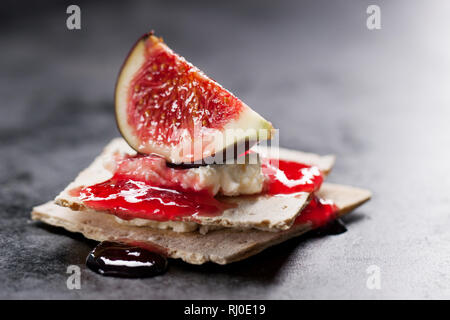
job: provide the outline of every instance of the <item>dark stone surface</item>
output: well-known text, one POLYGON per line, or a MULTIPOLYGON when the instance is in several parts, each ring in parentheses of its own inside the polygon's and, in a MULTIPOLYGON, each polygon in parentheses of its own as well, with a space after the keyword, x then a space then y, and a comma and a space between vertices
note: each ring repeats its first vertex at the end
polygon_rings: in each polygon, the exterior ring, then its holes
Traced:
POLYGON ((82 10, 82 31, 67 31, 65 24, 67 4, 20 4, 2 0, 0 38, 0 183, 0 298, 85 298, 225 298, 450 298, 450 164, 449 157, 450 81, 449 4, 445 1, 377 1, 382 11, 382 30, 368 31, 365 23, 368 1, 263 2, 259 1, 231 2, 144 1, 115 4, 108 2, 78 2, 82 10), (175 49, 235 93, 280 128, 281 144, 288 147, 320 153, 336 153, 338 160, 330 181, 370 188, 374 194, 373 200, 345 218, 349 232, 330 237, 304 237, 281 244, 245 261, 227 266, 193 266, 174 260, 165 276, 142 280, 105 278, 85 268, 83 260, 96 243, 60 229, 29 221, 31 207, 52 198, 87 165, 109 140, 117 135, 113 112, 113 86, 120 66, 135 38, 153 28, 175 49), (68 290, 66 268, 73 263, 82 269, 81 290, 68 290), (368 290, 366 268, 375 264, 381 269, 381 290, 368 290))

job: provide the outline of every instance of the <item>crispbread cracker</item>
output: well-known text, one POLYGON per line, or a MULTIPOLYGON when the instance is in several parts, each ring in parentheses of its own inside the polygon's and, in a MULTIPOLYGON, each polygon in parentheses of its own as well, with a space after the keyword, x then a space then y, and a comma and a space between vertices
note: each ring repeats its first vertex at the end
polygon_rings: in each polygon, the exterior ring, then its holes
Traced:
MULTIPOLYGON (((289 229, 297 216, 309 201, 310 193, 305 192, 294 195, 279 196, 257 195, 253 196, 223 197, 222 200, 236 203, 236 207, 225 210, 221 215, 212 217, 198 216, 195 217, 191 216, 182 217, 182 221, 191 222, 195 222, 201 225, 216 226, 239 228, 254 228, 266 231, 276 231, 289 229), (276 216, 271 213, 277 212, 276 216)), ((125 153, 133 155, 137 153, 121 138, 116 138, 107 145, 101 155, 99 155, 89 167, 81 172, 74 181, 67 186, 55 199, 55 203, 78 211, 87 210, 81 200, 71 195, 69 191, 83 186, 87 186, 102 182, 112 177, 112 173, 104 167, 104 163, 116 153, 125 153)), ((334 163, 334 156, 327 156, 321 157, 317 155, 279 148, 279 155, 280 159, 295 160, 302 163, 311 164, 317 163, 318 167, 326 174, 330 171, 334 163)))
MULTIPOLYGON (((160 230, 143 227, 129 226, 118 224, 112 215, 90 210, 78 212, 48 202, 48 203, 33 208, 32 215, 33 220, 39 220, 52 225, 62 227, 73 232, 80 232, 87 238, 99 241, 109 240, 113 241, 124 240, 140 242, 163 249, 170 258, 179 258, 191 264, 202 264, 209 261, 220 264, 225 264, 244 259, 258 253, 266 248, 307 232, 314 227, 309 223, 303 224, 295 224, 288 230, 277 232, 268 232, 257 230, 249 230, 241 231, 227 228, 212 231, 204 235, 197 232, 179 233, 167 230, 160 230)), ((317 194, 324 199, 333 200, 340 209, 338 215, 343 215, 370 199, 371 193, 367 190, 347 186, 325 183, 317 194)), ((268 215, 277 215, 279 212, 266 210, 268 215)))

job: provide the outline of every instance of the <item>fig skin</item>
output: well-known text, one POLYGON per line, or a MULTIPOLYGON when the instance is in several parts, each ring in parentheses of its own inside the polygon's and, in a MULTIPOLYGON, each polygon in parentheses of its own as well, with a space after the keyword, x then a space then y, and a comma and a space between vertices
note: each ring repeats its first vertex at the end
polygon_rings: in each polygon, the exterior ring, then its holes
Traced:
MULTIPOLYGON (((118 119, 117 107, 118 99, 117 95, 120 77, 125 67, 130 56, 134 50, 137 45, 142 41, 146 41, 149 37, 154 35, 154 30, 149 31, 149 32, 144 34, 136 41, 135 42, 132 47, 129 51, 125 59, 120 68, 117 79, 116 78, 114 93, 115 91, 114 97, 115 113, 115 117, 116 125, 121 135, 125 138, 125 137, 124 133, 123 133, 120 125, 118 119)), ((138 152, 140 152, 131 145, 130 146, 138 152)), ((126 139, 125 140, 128 142, 126 139)))
MULTIPOLYGON (((210 162, 209 159, 214 158, 222 162, 229 157, 229 150, 242 150, 243 146, 245 151, 260 139, 260 136, 252 137, 244 134, 227 144, 228 140, 218 144, 219 147, 207 152, 203 149, 201 153, 201 157, 191 154, 189 158, 178 156, 180 149, 170 150, 174 147, 168 145, 164 145, 159 141, 157 146, 155 140, 141 141, 134 132, 134 130, 128 122, 128 108, 129 88, 136 74, 146 61, 146 52, 148 45, 148 41, 152 41, 151 45, 163 50, 168 50, 173 53, 167 46, 162 39, 155 36, 153 31, 143 35, 137 40, 128 54, 120 70, 115 87, 115 109, 116 123, 119 131, 130 146, 138 152, 144 154, 157 154, 165 158, 167 162, 177 165, 191 166, 202 165, 210 162)), ((268 130, 268 135, 262 139, 270 139, 272 135, 273 126, 239 99, 244 111, 238 114, 238 119, 229 121, 231 129, 255 129, 258 135, 260 129, 268 130)), ((205 78, 210 80, 207 76, 202 73, 205 78)), ((181 148, 181 143, 176 147, 181 148)), ((235 156, 234 152, 230 154, 235 156)))

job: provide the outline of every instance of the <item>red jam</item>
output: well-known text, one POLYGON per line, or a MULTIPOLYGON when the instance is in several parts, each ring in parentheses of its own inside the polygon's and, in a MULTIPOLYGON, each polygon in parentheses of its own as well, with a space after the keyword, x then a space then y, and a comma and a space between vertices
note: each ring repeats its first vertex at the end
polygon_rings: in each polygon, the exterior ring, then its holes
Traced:
MULTIPOLYGON (((221 202, 212 195, 209 190, 194 191, 172 185, 165 182, 161 186, 162 177, 179 177, 178 175, 183 169, 164 168, 159 174, 158 179, 147 179, 143 173, 147 170, 156 170, 161 165, 154 165, 155 158, 148 162, 134 161, 143 157, 139 155, 117 160, 116 172, 112 178, 104 182, 72 191, 73 196, 79 196, 85 205, 95 210, 107 211, 123 219, 129 219, 140 218, 160 221, 179 220, 183 217, 201 215, 212 216, 221 214, 225 210, 231 206, 221 202), (161 172, 168 172, 162 176, 161 172)), ((307 165, 291 161, 280 160, 276 161, 263 160, 262 169, 267 178, 266 192, 271 195, 284 194, 293 194, 301 192, 313 193, 319 189, 323 181, 323 176, 317 167, 307 165)), ((315 227, 322 226, 334 218, 338 208, 333 204, 313 196, 312 200, 297 219, 295 223, 305 223, 310 220, 315 227)))
POLYGON ((303 224, 308 222, 311 222, 314 228, 322 227, 332 220, 336 218, 336 214, 339 208, 331 201, 321 199, 314 195, 312 195, 312 199, 307 206, 303 209, 301 213, 297 218, 294 223, 297 224, 303 224))
POLYGON ((264 161, 262 166, 263 174, 268 177, 267 193, 272 195, 283 194, 291 194, 301 192, 306 192, 311 193, 317 191, 320 187, 323 181, 323 175, 317 167, 307 165, 292 161, 280 160, 277 161, 271 160, 264 161))
POLYGON ((230 206, 219 201, 207 192, 186 192, 152 186, 142 181, 133 180, 125 176, 115 175, 105 182, 83 188, 80 191, 80 198, 85 205, 95 210, 108 211, 117 216, 123 219, 131 219, 138 218, 155 220, 159 221, 178 220, 182 217, 186 216, 205 215, 217 215, 230 206))

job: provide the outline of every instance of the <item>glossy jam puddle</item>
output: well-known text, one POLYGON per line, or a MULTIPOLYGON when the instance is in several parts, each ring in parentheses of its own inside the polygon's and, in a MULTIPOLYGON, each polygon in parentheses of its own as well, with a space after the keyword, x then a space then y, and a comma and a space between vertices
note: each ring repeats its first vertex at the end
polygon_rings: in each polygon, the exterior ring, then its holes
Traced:
POLYGON ((147 250, 143 247, 130 244, 106 241, 103 241, 94 248, 88 256, 86 260, 86 265, 92 270, 104 276, 109 276, 129 278, 137 278, 152 277, 164 273, 167 269, 168 262, 166 257, 155 250, 147 250))

